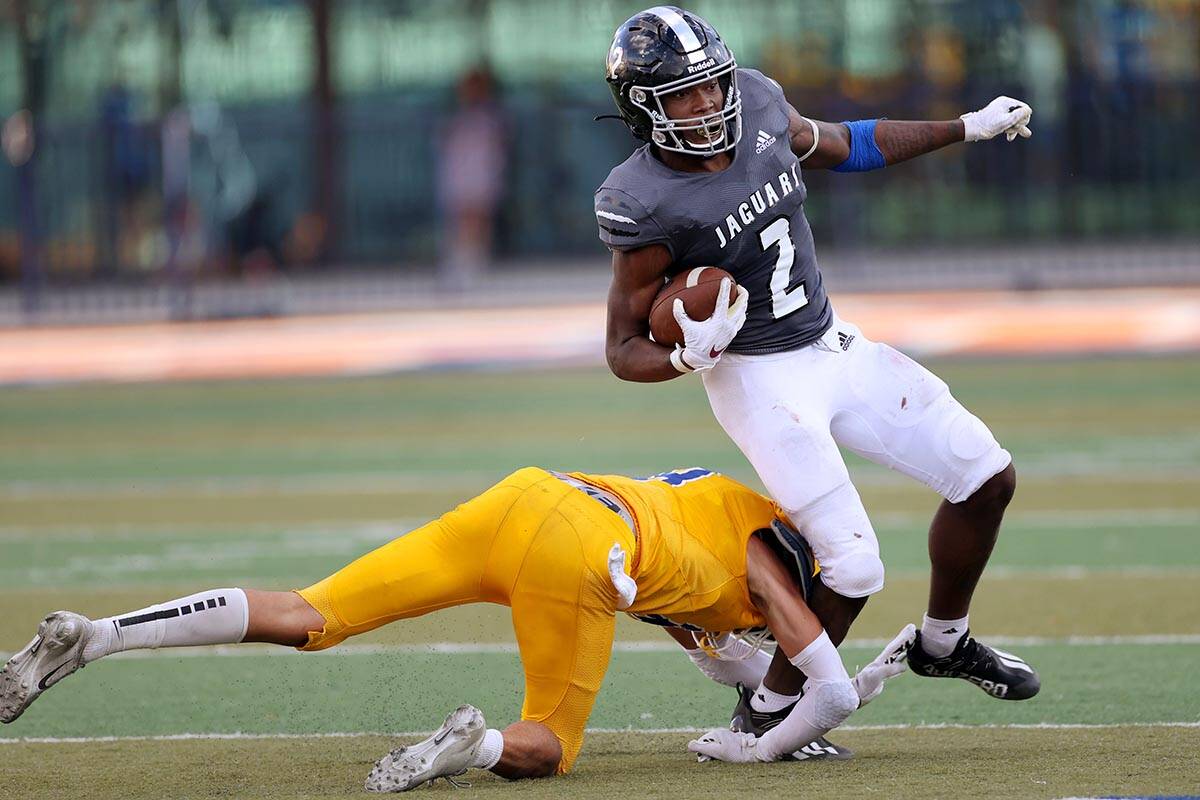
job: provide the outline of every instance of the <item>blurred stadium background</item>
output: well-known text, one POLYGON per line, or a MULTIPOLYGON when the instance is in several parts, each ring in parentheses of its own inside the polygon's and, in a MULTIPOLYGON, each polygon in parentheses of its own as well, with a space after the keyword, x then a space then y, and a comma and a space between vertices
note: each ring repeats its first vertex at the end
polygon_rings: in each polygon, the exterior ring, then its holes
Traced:
MULTIPOLYGON (((694 380, 647 387, 619 383, 602 365, 608 257, 596 236, 591 192, 635 144, 621 124, 591 119, 612 109, 601 66, 613 28, 643 3, 557 0, 0 0, 0 577, 0 653, 21 648, 41 615, 60 606, 104 615, 214 585, 301 586, 526 464, 640 474, 703 463, 755 484, 750 468, 717 427, 694 380)), ((995 704, 970 687, 899 683, 839 734, 861 753, 829 782, 805 782, 806 797, 945 796, 952 776, 1002 797, 1192 791, 1199 784, 1200 706, 1191 678, 1200 650, 1200 102, 1200 3, 1190 0, 844 0, 689 4, 724 33, 741 63, 777 76, 795 106, 820 119, 955 117, 1005 92, 1034 106, 1032 140, 960 146, 869 176, 809 173, 809 214, 825 276, 841 315, 929 363, 1014 453, 1022 483, 971 619, 1042 668, 1046 691, 1030 704, 995 704)), ((462 699, 503 717, 520 708, 519 674, 504 613, 475 608, 389 629, 320 658, 211 650, 98 662, 0 733, 2 797, 346 796, 392 739, 368 734, 427 728, 462 699), (63 771, 63 753, 103 768, 63 771)), ((690 770, 678 729, 722 724, 729 701, 645 626, 627 623, 592 725, 614 732, 593 735, 572 783, 520 787, 521 796, 689 796, 745 784, 736 772, 690 770)), ((850 466, 881 534, 890 583, 857 626, 845 657, 855 665, 921 609, 927 578, 923 536, 935 497, 855 459, 850 466)), ((795 791, 795 770, 774 764, 754 784, 765 793, 795 791)), ((517 794, 519 788, 483 779, 475 791, 517 794)))
MULTIPOLYGON (((456 172, 500 176, 497 188, 480 200, 482 224, 495 230, 491 276, 528 277, 524 291, 571 292, 603 286, 604 255, 590 210, 592 191, 633 144, 620 123, 591 119, 612 109, 600 66, 615 23, 642 6, 637 2, 549 0, 362 0, 352 3, 312 0, 8 0, 0 5, 0 113, 9 120, 0 187, 0 317, 5 323, 205 318, 441 304, 467 282, 455 277, 449 232, 465 222, 454 214, 456 172), (494 133, 492 147, 480 147, 479 129, 494 133)), ((795 106, 818 118, 952 118, 1002 92, 1027 99, 1035 110, 1033 139, 1010 146, 957 147, 881 175, 811 175, 808 209, 826 272, 835 289, 1091 286, 1200 282, 1200 5, 1190 0, 1000 0, 862 0, 777 2, 694 3, 729 39, 739 60, 778 77, 795 106)))

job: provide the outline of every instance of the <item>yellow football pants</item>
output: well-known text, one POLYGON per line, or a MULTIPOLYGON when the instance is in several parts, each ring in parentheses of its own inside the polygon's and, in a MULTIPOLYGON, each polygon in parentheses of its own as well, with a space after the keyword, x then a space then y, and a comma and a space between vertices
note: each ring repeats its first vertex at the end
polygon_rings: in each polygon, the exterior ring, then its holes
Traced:
POLYGON ((299 594, 326 618, 324 630, 310 633, 305 650, 319 650, 393 621, 467 603, 490 602, 509 606, 525 676, 525 696, 521 718, 547 725, 561 742, 563 753, 558 772, 568 772, 579 752, 586 722, 606 671, 612 646, 617 596, 607 572, 607 552, 617 542, 636 560, 636 538, 616 513, 541 469, 527 468, 512 474, 492 488, 436 520, 365 555, 299 594))

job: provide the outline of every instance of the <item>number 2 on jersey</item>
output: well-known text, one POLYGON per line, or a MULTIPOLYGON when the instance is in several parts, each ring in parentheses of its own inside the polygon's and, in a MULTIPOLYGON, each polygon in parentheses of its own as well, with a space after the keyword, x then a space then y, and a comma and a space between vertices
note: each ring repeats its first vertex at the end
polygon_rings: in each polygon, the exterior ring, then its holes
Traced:
POLYGON ((794 262, 795 250, 790 234, 790 220, 786 217, 781 217, 760 231, 759 236, 764 252, 774 245, 778 245, 778 255, 770 282, 772 309, 772 316, 776 319, 780 319, 804 307, 808 302, 803 281, 789 290, 791 271, 794 262))

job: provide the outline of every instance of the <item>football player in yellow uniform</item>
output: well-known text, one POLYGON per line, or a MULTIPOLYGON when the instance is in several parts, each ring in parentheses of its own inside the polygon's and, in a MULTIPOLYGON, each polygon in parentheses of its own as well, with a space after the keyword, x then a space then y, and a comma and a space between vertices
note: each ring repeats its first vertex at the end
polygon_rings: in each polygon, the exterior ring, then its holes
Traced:
MULTIPOLYGON (((776 760, 821 736, 877 692, 884 678, 903 670, 894 654, 852 680, 784 562, 756 532, 768 532, 781 513, 772 501, 732 480, 704 469, 680 470, 642 479, 524 468, 437 519, 361 557, 318 583, 292 593, 218 588, 97 621, 66 611, 48 615, 31 644, 10 659, 0 676, 0 721, 13 722, 43 690, 95 659, 128 649, 261 641, 316 651, 393 621, 467 603, 490 602, 509 606, 527 684, 521 720, 501 730, 488 728, 479 710, 465 705, 452 712, 436 735, 416 745, 398 748, 380 759, 366 781, 369 791, 402 791, 476 766, 509 778, 544 776, 568 771, 579 753, 588 716, 607 669, 618 610, 694 631, 735 632, 765 628, 808 681, 803 698, 779 725, 761 737, 724 730, 709 733, 688 745, 703 756, 733 761, 776 760)), ((725 638, 709 634, 698 638, 719 658, 712 646, 725 638)))

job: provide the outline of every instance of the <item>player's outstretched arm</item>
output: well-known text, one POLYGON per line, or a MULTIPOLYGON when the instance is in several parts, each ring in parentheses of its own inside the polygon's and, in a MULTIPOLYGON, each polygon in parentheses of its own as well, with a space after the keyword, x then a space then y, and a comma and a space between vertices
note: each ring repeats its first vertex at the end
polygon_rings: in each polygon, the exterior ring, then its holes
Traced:
POLYGON ((800 158, 805 169, 831 169, 846 161, 850 154, 851 142, 850 131, 844 124, 827 122, 804 117, 794 108, 788 105, 789 127, 788 132, 792 151, 800 158))
POLYGON ((803 160, 805 168, 821 168, 839 171, 866 171, 896 164, 956 143, 988 140, 1004 133, 1010 142, 1017 137, 1027 138, 1032 134, 1028 126, 1033 111, 1026 103, 1007 97, 998 97, 982 109, 962 115, 958 120, 928 121, 867 120, 845 123, 830 123, 806 118, 789 105, 789 134, 792 150, 803 160))
POLYGON ((611 370, 621 380, 640 382, 657 382, 672 379, 682 374, 671 362, 672 349, 656 343, 649 338, 649 319, 651 307, 671 263, 670 251, 661 244, 652 244, 637 249, 613 252, 613 276, 607 303, 606 359, 611 370))

